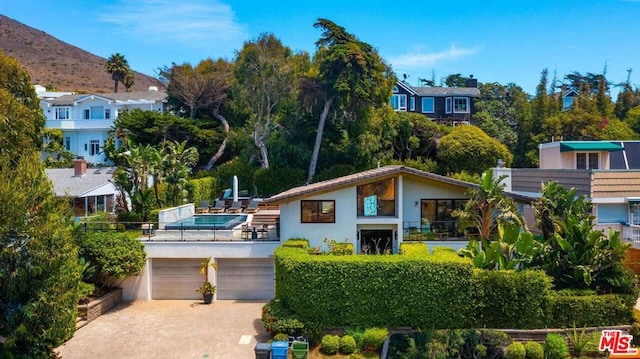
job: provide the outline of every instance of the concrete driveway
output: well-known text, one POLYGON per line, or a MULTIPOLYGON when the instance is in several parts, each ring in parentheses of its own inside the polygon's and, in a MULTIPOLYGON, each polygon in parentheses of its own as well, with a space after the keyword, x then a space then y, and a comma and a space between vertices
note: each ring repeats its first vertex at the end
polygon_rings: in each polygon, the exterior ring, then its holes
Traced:
POLYGON ((265 302, 243 301, 217 301, 208 306, 199 301, 171 301, 131 302, 124 303, 78 330, 70 340, 56 349, 63 359, 88 358, 184 358, 198 359, 255 358, 254 347, 257 342, 264 342, 269 338, 261 325, 261 309, 265 302))

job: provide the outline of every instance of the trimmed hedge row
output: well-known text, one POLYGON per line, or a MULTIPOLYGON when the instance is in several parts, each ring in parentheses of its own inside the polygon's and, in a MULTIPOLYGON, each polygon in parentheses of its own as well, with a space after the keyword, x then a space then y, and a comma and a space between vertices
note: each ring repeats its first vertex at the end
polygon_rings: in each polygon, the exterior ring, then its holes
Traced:
POLYGON ((384 327, 404 326, 435 329, 448 328, 516 328, 525 329, 551 327, 596 326, 626 324, 630 323, 635 299, 628 295, 590 295, 586 293, 559 293, 551 290, 551 279, 542 271, 489 271, 474 269, 469 259, 459 257, 456 252, 445 248, 434 248, 432 255, 424 243, 401 244, 400 250, 403 255, 368 256, 361 255, 345 256, 308 255, 308 241, 297 239, 288 241, 275 251, 276 279, 276 298, 302 322, 313 323, 325 328, 338 326, 361 327, 379 326, 384 327))
POLYGON ((275 251, 276 279, 276 297, 304 323, 317 323, 322 327, 346 326, 359 327, 378 327, 407 326, 425 328, 455 328, 468 327, 473 316, 473 307, 468 304, 474 301, 473 265, 469 261, 454 254, 433 255, 422 258, 416 257, 409 261, 404 256, 342 256, 308 255, 304 249, 282 246, 275 251))

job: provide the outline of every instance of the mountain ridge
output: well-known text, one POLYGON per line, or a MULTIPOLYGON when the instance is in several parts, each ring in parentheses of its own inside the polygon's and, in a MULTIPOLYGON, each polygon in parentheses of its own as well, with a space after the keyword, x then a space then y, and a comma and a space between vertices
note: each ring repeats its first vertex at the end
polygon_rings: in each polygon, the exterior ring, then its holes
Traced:
MULTIPOLYGON (((66 43, 43 31, 24 24, 0 14, 0 49, 5 55, 15 58, 22 67, 29 73, 32 83, 41 85, 55 91, 71 91, 81 93, 108 93, 113 92, 114 83, 105 68, 106 59, 91 53, 71 44, 66 43)), ((131 91, 147 91, 150 85, 165 88, 162 83, 157 79, 134 70, 134 84, 131 91)), ((124 89, 121 83, 120 88, 124 89)))

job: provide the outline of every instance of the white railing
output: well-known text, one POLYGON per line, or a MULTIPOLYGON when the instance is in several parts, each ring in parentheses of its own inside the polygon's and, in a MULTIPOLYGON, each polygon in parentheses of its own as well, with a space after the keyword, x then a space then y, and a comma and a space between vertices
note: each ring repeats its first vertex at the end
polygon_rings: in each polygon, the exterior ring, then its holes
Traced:
POLYGON ((622 234, 622 238, 631 242, 640 244, 640 225, 624 225, 623 227, 622 234))

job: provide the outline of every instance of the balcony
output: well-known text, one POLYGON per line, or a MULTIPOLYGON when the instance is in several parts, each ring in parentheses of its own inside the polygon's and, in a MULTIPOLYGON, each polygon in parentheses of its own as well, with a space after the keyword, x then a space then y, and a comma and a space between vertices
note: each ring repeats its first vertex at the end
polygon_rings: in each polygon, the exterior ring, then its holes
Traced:
POLYGON ((458 221, 435 221, 431 222, 413 221, 403 221, 403 240, 408 241, 441 241, 454 240, 452 241, 468 240, 471 235, 460 233, 458 229, 458 221))
POLYGON ((113 125, 113 120, 109 119, 103 120, 73 120, 47 120, 45 127, 50 128, 55 128, 63 130, 95 129, 102 129, 106 130, 110 129, 113 125))

